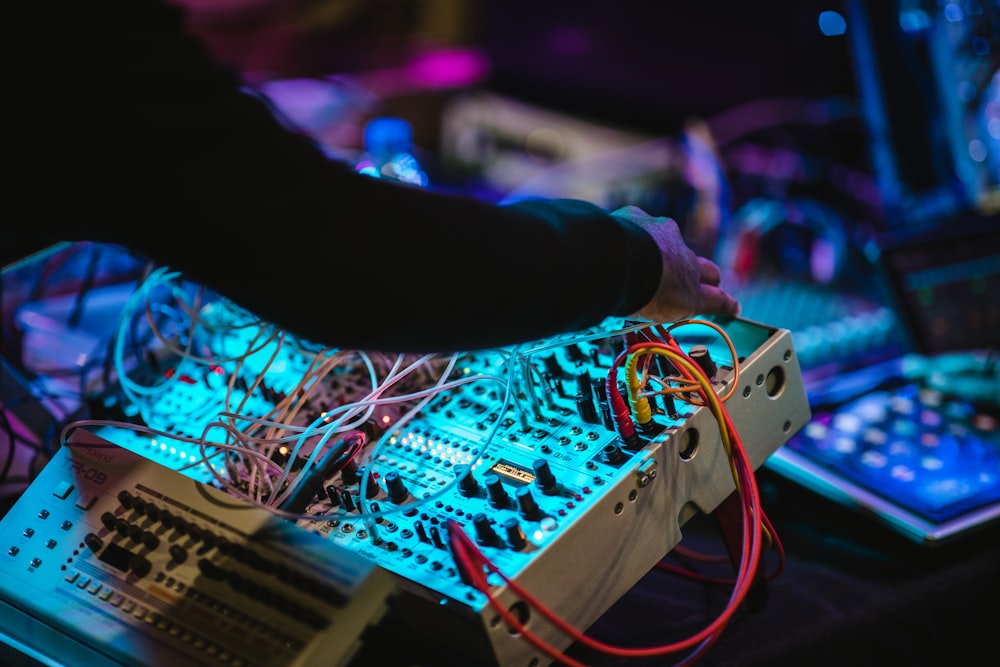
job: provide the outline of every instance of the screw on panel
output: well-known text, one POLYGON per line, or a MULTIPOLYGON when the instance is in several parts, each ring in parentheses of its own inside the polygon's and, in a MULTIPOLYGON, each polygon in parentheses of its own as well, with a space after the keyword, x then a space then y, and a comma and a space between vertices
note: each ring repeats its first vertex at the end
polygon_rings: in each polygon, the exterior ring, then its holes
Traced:
POLYGON ((657 466, 655 460, 648 460, 639 467, 636 472, 638 487, 646 487, 657 475, 657 466))

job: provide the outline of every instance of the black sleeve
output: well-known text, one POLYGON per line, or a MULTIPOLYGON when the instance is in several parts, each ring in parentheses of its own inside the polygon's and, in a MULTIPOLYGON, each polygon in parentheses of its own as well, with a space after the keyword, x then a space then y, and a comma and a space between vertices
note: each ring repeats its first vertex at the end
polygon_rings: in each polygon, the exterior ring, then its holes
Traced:
POLYGON ((129 247, 210 287, 262 317, 315 342, 341 347, 403 351, 446 351, 503 345, 594 325, 609 315, 629 315, 651 298, 660 277, 661 261, 653 240, 638 227, 617 220, 595 205, 575 200, 528 201, 506 206, 369 178, 324 155, 309 139, 283 125, 260 98, 246 93, 234 72, 212 62, 200 44, 185 33, 182 13, 155 0, 71 4, 66 24, 47 33, 46 43, 63 64, 60 75, 36 83, 40 107, 23 119, 31 137, 19 176, 44 186, 47 197, 33 202, 20 229, 36 237, 113 242, 129 247))

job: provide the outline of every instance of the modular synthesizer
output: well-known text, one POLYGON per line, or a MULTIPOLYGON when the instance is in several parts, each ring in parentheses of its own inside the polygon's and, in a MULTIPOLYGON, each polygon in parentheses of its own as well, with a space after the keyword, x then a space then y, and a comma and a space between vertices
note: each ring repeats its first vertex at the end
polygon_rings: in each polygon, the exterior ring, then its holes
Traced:
MULTIPOLYGON (((36 571, 11 589, 54 606, 69 591, 113 617, 127 601, 150 615, 132 624, 144 641, 183 643, 185 629, 158 630, 164 604, 142 588, 194 583, 172 575, 167 565, 212 583, 217 604, 240 609, 244 585, 223 584, 213 548, 200 540, 165 541, 162 502, 177 485, 162 489, 155 481, 171 474, 195 488, 233 499, 198 507, 200 535, 217 522, 235 526, 246 540, 265 524, 279 556, 266 559, 274 567, 289 557, 282 543, 314 545, 295 576, 314 570, 319 579, 346 568, 378 592, 337 597, 350 603, 373 599, 352 630, 376 623, 376 603, 390 596, 380 575, 388 575, 397 590, 390 598, 410 623, 467 655, 472 664, 523 667, 552 663, 552 656, 526 640, 495 608, 499 604, 557 651, 573 643, 514 590, 529 590, 534 601, 584 631, 680 541, 683 524, 697 514, 710 513, 737 490, 735 435, 754 470, 811 419, 791 332, 747 319, 707 318, 660 325, 611 319, 589 330, 510 348, 425 356, 325 349, 291 337, 222 300, 170 310, 193 318, 175 325, 150 315, 167 309, 134 305, 134 316, 123 316, 114 346, 114 382, 94 388, 86 398, 86 414, 63 430, 67 444, 78 431, 111 443, 141 459, 142 478, 117 479, 146 505, 159 505, 157 518, 112 498, 82 511, 89 521, 70 542, 76 555, 59 554, 58 591, 31 583, 43 581, 36 571), (462 531, 504 577, 489 576, 489 592, 474 583, 455 553, 453 531, 462 531), (129 339, 153 340, 140 331, 154 322, 159 345, 139 353, 129 339), (700 384, 713 394, 731 421, 728 426, 700 384), (230 516, 257 516, 260 523, 245 527, 230 516), (190 553, 186 565, 175 560, 182 547, 190 553)), ((4 556, 26 572, 41 554, 20 534, 53 493, 70 485, 79 490, 88 468, 67 468, 65 445, 22 504, 2 523, 6 539, 22 553, 4 556)), ((336 618, 337 607, 323 600, 308 603, 317 622, 336 618)), ((308 655, 311 625, 291 638, 308 655)), ((308 604, 283 592, 280 606, 308 604)), ((96 651, 113 638, 95 634, 96 651)), ((253 609, 265 621, 280 612, 253 609)))

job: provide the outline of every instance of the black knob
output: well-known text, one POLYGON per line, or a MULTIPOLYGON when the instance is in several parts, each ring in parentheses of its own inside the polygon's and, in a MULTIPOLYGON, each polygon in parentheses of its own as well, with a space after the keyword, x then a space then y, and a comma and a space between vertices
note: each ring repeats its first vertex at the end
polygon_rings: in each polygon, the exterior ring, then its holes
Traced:
POLYGON ((360 481, 357 475, 357 465, 352 459, 345 464, 341 470, 341 478, 342 484, 346 486, 356 484, 360 481))
POLYGON ((93 533, 88 533, 84 539, 85 544, 94 552, 97 553, 103 546, 103 542, 100 537, 93 533))
POLYGON ((717 371, 717 367, 706 345, 700 344, 691 347, 688 353, 691 358, 701 367, 709 379, 713 378, 717 371))
POLYGON ((533 467, 535 474, 535 485, 539 487, 544 493, 549 493, 555 490, 558 485, 557 481, 548 463, 545 459, 536 459, 533 463, 533 467))
POLYGON ((134 553, 129 560, 129 568, 131 572, 140 578, 144 577, 149 574, 152 568, 152 563, 145 557, 134 553))
POLYGON ((517 488, 516 495, 519 512, 525 518, 534 520, 541 517, 540 510, 531 492, 531 488, 526 486, 517 488))
POLYGON ((397 471, 390 471, 384 477, 388 496, 390 501, 397 504, 401 503, 409 495, 403 480, 397 471))
POLYGON ((367 474, 367 478, 368 480, 365 491, 367 499, 371 499, 377 495, 380 487, 375 479, 374 475, 370 470, 367 474))
POLYGON ((527 538, 517 519, 515 518, 508 518, 503 524, 506 536, 507 543, 515 550, 520 551, 527 545, 527 538))
POLYGON ((160 519, 164 527, 168 529, 172 528, 175 520, 175 516, 168 509, 164 509, 160 514, 160 519))
POLYGON ((486 476, 484 480, 486 484, 489 504, 494 507, 499 508, 504 508, 510 506, 510 497, 505 488, 502 481, 498 475, 490 473, 486 476))
POLYGON ((173 544, 167 549, 172 560, 177 563, 182 563, 188 558, 188 553, 185 548, 177 544, 173 544))
POLYGON ((455 474, 459 477, 458 489, 460 494, 465 497, 476 497, 479 493, 479 484, 475 478, 471 475, 471 467, 468 465, 461 464, 454 467, 455 474))
POLYGON ((159 507, 152 503, 147 503, 146 513, 150 520, 154 522, 159 521, 161 515, 161 511, 159 507))
POLYGON ((155 550, 159 545, 159 538, 153 533, 149 531, 144 531, 142 535, 142 543, 150 550, 155 550))
POLYGON ((341 500, 340 498, 339 491, 335 486, 331 484, 326 487, 326 492, 332 506, 335 507, 339 505, 341 500))
POLYGON ((101 516, 101 521, 104 526, 109 530, 116 530, 117 526, 117 520, 115 516, 110 512, 104 512, 101 516))
POLYGON ((137 514, 141 515, 145 514, 147 506, 147 502, 140 497, 134 497, 132 504, 132 508, 137 514))
POLYGON ((488 546, 494 545, 499 541, 499 537, 496 533, 488 517, 483 513, 477 513, 473 518, 473 524, 475 532, 475 536, 477 543, 488 546))
POLYGON ((126 490, 122 490, 117 494, 117 498, 121 505, 128 509, 132 508, 133 498, 130 492, 126 490))
POLYGON ((576 407, 579 416, 585 423, 598 423, 598 418, 595 404, 591 396, 582 393, 578 393, 575 398, 576 407))

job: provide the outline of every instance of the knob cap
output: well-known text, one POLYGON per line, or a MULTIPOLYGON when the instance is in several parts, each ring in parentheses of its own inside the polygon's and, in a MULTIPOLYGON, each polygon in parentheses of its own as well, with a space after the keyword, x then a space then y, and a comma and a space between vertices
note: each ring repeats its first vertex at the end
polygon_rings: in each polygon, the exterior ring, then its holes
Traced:
POLYGON ((541 515, 540 510, 531 492, 531 488, 526 486, 519 488, 516 492, 517 502, 520 514, 524 517, 530 519, 537 519, 541 515))
POLYGON ((345 464, 341 471, 341 480, 343 485, 351 485, 356 484, 360 481, 357 475, 357 464, 352 460, 345 464))
POLYGON ((598 423, 599 420, 594 402, 591 396, 580 393, 575 396, 575 402, 579 416, 585 423, 598 423))
POLYGON ((520 524, 516 518, 509 518, 503 523, 507 542, 514 550, 521 551, 527 544, 527 538, 520 524))
MULTIPOLYGON (((366 474, 367 476, 367 484, 365 489, 366 499, 371 499, 377 495, 380 488, 376 480, 373 472, 369 470, 366 474)), ((403 491, 405 495, 405 489, 403 491)))
POLYGON ((120 504, 127 509, 131 509, 133 502, 134 498, 130 492, 126 490, 122 490, 117 494, 117 498, 120 504))
POLYGON ((545 459, 536 459, 533 463, 533 467, 535 474, 535 478, 534 482, 544 493, 549 493, 555 490, 558 485, 557 481, 548 463, 545 459))
POLYGON ((149 574, 152 568, 152 563, 145 557, 134 553, 129 560, 129 568, 131 572, 140 578, 144 577, 149 574))
POLYGON ((142 542, 146 548, 152 551, 158 548, 160 542, 158 536, 154 533, 150 531, 144 531, 142 535, 142 542))
POLYGON ((465 497, 474 497, 478 495, 480 487, 478 481, 471 475, 471 466, 462 464, 455 466, 454 471, 459 478, 458 489, 459 493, 465 497))
POLYGON ((84 539, 85 544, 95 553, 99 552, 103 546, 103 542, 99 536, 91 532, 86 535, 84 539))
POLYGON ((407 490, 404 482, 397 471, 390 471, 384 477, 389 500, 394 503, 398 504, 405 500, 409 494, 407 490))
POLYGON ((485 479, 487 489, 489 505, 498 508, 510 507, 510 497, 505 488, 499 476, 495 474, 488 474, 485 479))
POLYGON ((168 552, 172 560, 177 563, 181 563, 185 562, 188 556, 188 550, 178 544, 174 544, 169 547, 168 552))
POLYGON ((484 513, 477 513, 473 518, 473 525, 475 532, 475 539, 479 544, 488 546, 498 544, 499 538, 488 518, 484 513))
POLYGON ((717 370, 717 367, 706 345, 699 344, 691 347, 688 354, 702 369, 708 378, 713 378, 717 370))

